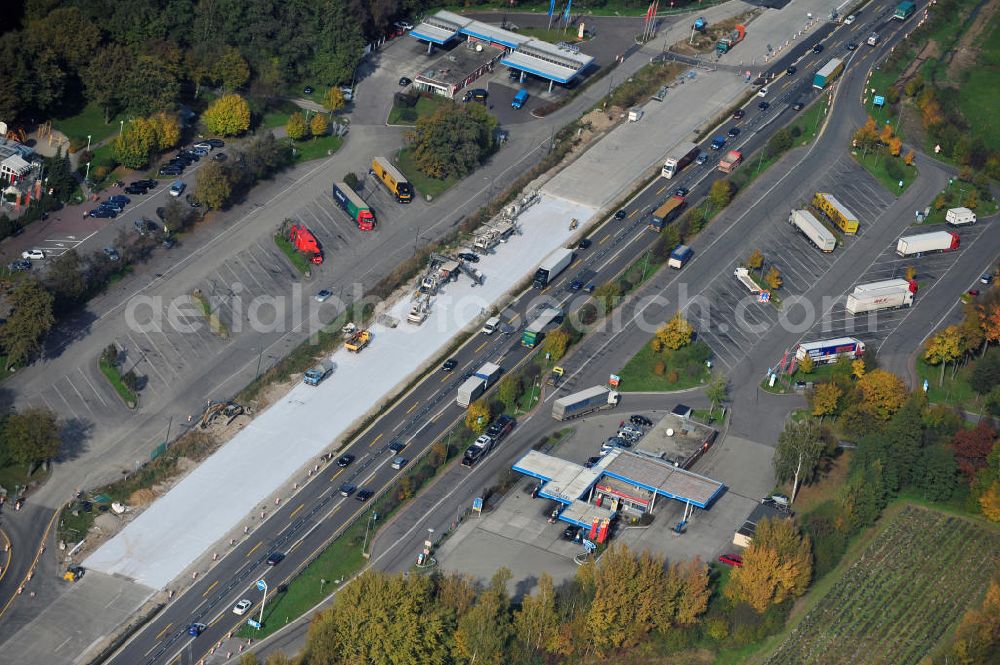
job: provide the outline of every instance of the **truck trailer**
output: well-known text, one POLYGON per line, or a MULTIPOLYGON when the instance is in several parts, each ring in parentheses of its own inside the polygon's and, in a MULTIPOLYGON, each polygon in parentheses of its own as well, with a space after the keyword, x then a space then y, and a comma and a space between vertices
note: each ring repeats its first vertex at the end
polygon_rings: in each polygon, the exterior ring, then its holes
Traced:
POLYGON ((661 176, 665 178, 670 179, 697 158, 700 151, 699 147, 693 142, 688 141, 680 144, 671 150, 661 170, 661 176))
POLYGON ((668 267, 680 269, 693 257, 693 251, 689 246, 681 244, 677 246, 671 253, 668 260, 668 267))
POLYGON ((389 191, 399 203, 411 203, 413 198, 413 187, 405 177, 387 158, 380 156, 375 156, 372 162, 371 171, 389 191))
POLYGON ((846 305, 846 311, 852 315, 875 311, 912 306, 913 297, 917 290, 916 282, 903 279, 891 279, 856 286, 854 292, 848 295, 846 305))
POLYGON ((554 401, 552 413, 553 418, 559 421, 563 421, 578 417, 603 409, 612 408, 617 405, 620 397, 619 393, 603 386, 595 386, 567 396, 554 401))
POLYGON ((856 234, 859 227, 859 222, 856 216, 831 194, 818 192, 813 197, 812 205, 829 218, 840 230, 846 234, 856 234))
POLYGON ((800 344, 796 350, 795 357, 800 363, 808 355, 814 363, 825 364, 834 363, 841 357, 860 358, 865 350, 865 344, 856 338, 848 337, 822 340, 800 344))
POLYGON ((303 382, 308 385, 314 386, 318 385, 334 371, 334 365, 331 361, 325 360, 314 367, 306 371, 304 375, 303 382))
POLYGON ((911 256, 934 252, 950 251, 959 248, 960 238, 957 233, 945 231, 934 232, 902 237, 897 240, 896 253, 901 256, 911 256))
POLYGON ((751 277, 747 268, 739 265, 734 271, 734 275, 744 286, 752 294, 758 294, 762 292, 761 288, 751 277))
POLYGON ((456 401, 459 406, 466 408, 482 395, 499 377, 502 371, 501 367, 493 363, 485 363, 477 372, 470 377, 459 387, 456 401))
POLYGON ((828 253, 833 251, 836 246, 836 239, 832 233, 817 219, 808 210, 792 210, 788 222, 797 228, 815 245, 822 251, 828 253))
POLYGON ((374 230, 376 223, 375 216, 371 209, 358 194, 345 183, 341 182, 334 182, 332 188, 332 196, 339 206, 349 214, 360 230, 369 231, 374 230))
POLYGON ((946 211, 946 222, 951 226, 961 226, 975 224, 977 221, 976 213, 965 207, 951 208, 946 211))
POLYGON ((574 257, 573 251, 566 248, 560 248, 549 255, 540 265, 536 271, 533 278, 533 284, 534 288, 542 289, 570 265, 574 257))
POLYGON ((682 211, 685 204, 685 198, 679 195, 674 195, 669 198, 658 208, 653 212, 652 219, 648 229, 659 232, 670 222, 677 218, 682 211))
POLYGON ((844 64, 842 60, 838 58, 832 58, 829 62, 820 69, 814 76, 813 83, 813 87, 819 89, 823 89, 842 72, 844 64))
POLYGON ((528 348, 532 348, 538 344, 544 338, 545 330, 552 323, 557 322, 562 318, 563 314, 562 309, 551 307, 545 307, 527 327, 522 334, 521 344, 528 348))
POLYGON ((720 161, 718 168, 720 172, 728 174, 733 173, 742 162, 743 158, 741 151, 731 150, 720 161))

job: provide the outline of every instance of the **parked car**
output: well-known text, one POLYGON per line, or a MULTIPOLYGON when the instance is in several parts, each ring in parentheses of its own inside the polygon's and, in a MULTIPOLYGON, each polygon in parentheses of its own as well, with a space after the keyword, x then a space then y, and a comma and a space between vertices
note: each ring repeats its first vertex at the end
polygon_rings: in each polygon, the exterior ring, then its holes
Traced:
POLYGON ((314 88, 310 86, 305 86, 303 90, 304 95, 309 95, 313 94, 314 90, 314 88))
POLYGON ((993 279, 993 275, 989 273, 983 273, 979 279, 980 283, 987 285, 991 283, 993 279))
POLYGON ((511 415, 503 414, 497 418, 494 422, 490 424, 485 433, 488 436, 494 441, 498 441, 504 438, 512 430, 516 423, 515 419, 511 415))
POLYGON ((112 247, 104 247, 103 251, 108 260, 115 262, 120 260, 120 256, 116 249, 112 247))
POLYGON ((344 497, 349 497, 356 491, 357 487, 354 483, 346 482, 342 483, 339 489, 339 493, 344 497))
POLYGON ((456 255, 461 259, 473 263, 479 263, 480 258, 477 254, 469 252, 461 252, 456 255))
POLYGON ((338 467, 343 468, 348 466, 355 460, 355 456, 351 454, 344 454, 338 459, 337 463, 338 467))
POLYGON ((159 227, 153 222, 145 218, 141 218, 134 220, 133 225, 135 231, 142 235, 149 233, 153 233, 157 231, 159 227))
POLYGON ((266 561, 268 565, 274 566, 281 562, 286 556, 285 552, 277 551, 273 551, 268 557, 266 561))
POLYGON ((769 90, 767 86, 764 86, 759 89, 757 93, 758 98, 759 97, 764 97, 768 95, 769 90))
POLYGON ((245 614, 249 610, 253 603, 248 599, 242 599, 234 605, 232 610, 235 615, 241 616, 245 614))
POLYGON ((225 146, 225 142, 221 139, 215 138, 205 140, 205 143, 216 149, 221 148, 225 146))
POLYGON ((193 145, 192 148, 193 150, 202 149, 209 151, 211 151, 215 148, 207 141, 203 141, 193 145))
POLYGON ((179 197, 183 193, 186 188, 186 184, 182 181, 178 180, 173 183, 170 187, 169 192, 171 196, 175 197, 179 197))
POLYGON ((211 150, 209 147, 196 147, 192 149, 192 153, 200 157, 208 155, 211 150))
POLYGON ((980 294, 980 290, 976 288, 972 288, 974 289, 969 289, 967 292, 968 295, 974 297, 978 297, 980 294))
POLYGON ((737 554, 723 554, 718 559, 720 562, 730 566, 737 567, 742 567, 743 561, 741 556, 737 554))
POLYGON ((363 503, 371 499, 374 495, 374 491, 369 489, 360 489, 355 496, 356 500, 363 503))
POLYGON ((98 208, 108 209, 120 214, 124 209, 125 205, 119 201, 110 201, 99 202, 98 208))
POLYGON ((131 201, 128 196, 122 195, 114 195, 109 197, 108 202, 115 205, 122 207, 128 205, 131 201))
POLYGON ((457 367, 458 363, 457 359, 452 358, 445 361, 441 366, 441 370, 445 372, 451 372, 457 367))
POLYGON ((212 161, 218 162, 222 162, 227 160, 227 155, 223 152, 218 152, 211 157, 212 161))
POLYGON ((570 525, 563 530, 562 537, 565 539, 570 541, 575 540, 581 528, 575 525, 570 525))
POLYGON ((8 265, 8 269, 12 271, 26 271, 31 269, 32 265, 30 260, 24 259, 18 259, 9 264, 8 265))
POLYGON ((45 258, 44 250, 36 249, 27 250, 22 252, 22 259, 31 260, 41 260, 45 258))
POLYGON ((398 82, 399 86, 404 87, 408 86, 412 84, 412 80, 408 77, 404 76, 400 78, 398 82))
POLYGON ((166 249, 170 249, 177 243, 171 236, 167 236, 162 239, 161 245, 166 249))
POLYGON ((590 456, 584 464, 584 468, 592 468, 603 458, 600 456, 590 456))
POLYGON ((168 166, 170 165, 159 168, 158 174, 162 176, 174 176, 181 175, 183 171, 183 168, 179 166, 168 166))
POLYGON ((629 421, 634 425, 642 427, 651 427, 653 423, 651 419, 642 415, 637 414, 630 416, 629 421))
POLYGON ((96 218, 115 218, 117 215, 117 211, 107 208, 98 207, 98 208, 91 210, 88 214, 89 217, 96 218))

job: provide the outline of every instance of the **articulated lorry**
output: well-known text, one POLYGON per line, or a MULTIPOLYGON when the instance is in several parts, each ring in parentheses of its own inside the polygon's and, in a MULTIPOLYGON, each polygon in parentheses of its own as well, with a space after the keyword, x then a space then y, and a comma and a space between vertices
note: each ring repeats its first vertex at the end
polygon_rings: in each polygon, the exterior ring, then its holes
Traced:
POLYGON ((723 173, 730 174, 734 172, 743 161, 743 156, 740 151, 730 150, 720 161, 718 168, 719 171, 723 173))
POLYGON ((306 371, 304 375, 303 382, 308 385, 317 386, 333 372, 334 368, 334 364, 330 361, 324 360, 314 367, 306 371))
POLYGON ((903 279, 890 279, 856 286, 854 292, 848 295, 846 305, 846 311, 852 315, 876 311, 912 306, 914 294, 918 291, 916 282, 903 279))
POLYGON ((339 206, 348 213, 352 220, 357 224, 359 229, 365 231, 370 231, 374 229, 376 224, 374 213, 360 196, 344 182, 334 182, 332 188, 332 196, 339 206))
POLYGON ((565 248, 560 248, 549 255, 540 265, 536 271, 533 278, 533 288, 542 289, 547 285, 569 266, 574 258, 574 254, 572 250, 565 248))
POLYGON ((897 240, 896 253, 901 256, 917 256, 927 253, 949 251, 957 249, 960 243, 960 238, 957 233, 945 231, 934 232, 902 237, 897 240))
POLYGON ((544 337, 546 328, 551 324, 556 323, 562 318, 563 314, 561 309, 553 307, 545 307, 527 327, 522 333, 521 344, 528 348, 532 348, 541 342, 544 337))
POLYGON ((833 234, 818 220, 808 210, 792 210, 788 222, 797 228, 815 245, 823 252, 832 252, 836 246, 836 240, 833 234))
POLYGON ((838 58, 832 58, 829 62, 820 69, 814 76, 813 83, 813 87, 819 89, 825 88, 827 84, 834 80, 843 70, 844 64, 842 60, 838 58))
POLYGON ((801 362, 807 356, 811 358, 814 363, 823 364, 835 363, 840 357, 859 358, 864 354, 865 344, 856 338, 848 337, 844 337, 827 340, 823 340, 801 344, 797 347, 795 355, 796 359, 801 362))
POLYGON ((677 218, 683 210, 685 203, 685 198, 679 195, 674 195, 669 198, 658 208, 653 213, 651 222, 648 228, 657 232, 662 231, 667 224, 677 218))
POLYGON ((613 408, 618 404, 620 397, 619 393, 602 386, 595 386, 559 399, 554 402, 552 413, 553 418, 559 421, 563 421, 578 417, 603 409, 613 408))
POLYGON ((411 184, 399 170, 395 168, 387 158, 381 156, 377 156, 373 158, 371 169, 371 173, 375 175, 395 198, 398 203, 408 203, 412 202, 413 196, 413 188, 411 184))
POLYGON ((749 271, 746 267, 738 266, 734 272, 734 277, 744 285, 751 294, 758 294, 762 292, 761 288, 751 277, 749 271))
POLYGON ((725 36, 718 41, 716 45, 716 50, 718 54, 724 54, 728 52, 737 44, 741 42, 745 38, 746 30, 745 26, 741 25, 736 25, 734 30, 729 35, 725 36))
POLYGON ((494 384, 501 374, 503 369, 500 366, 493 363, 486 363, 470 377, 459 387, 456 401, 459 406, 466 408, 482 395, 490 386, 494 384))
POLYGON ((697 158, 700 151, 699 147, 693 142, 688 141, 680 144, 671 150, 661 170, 661 176, 665 178, 670 179, 697 158))

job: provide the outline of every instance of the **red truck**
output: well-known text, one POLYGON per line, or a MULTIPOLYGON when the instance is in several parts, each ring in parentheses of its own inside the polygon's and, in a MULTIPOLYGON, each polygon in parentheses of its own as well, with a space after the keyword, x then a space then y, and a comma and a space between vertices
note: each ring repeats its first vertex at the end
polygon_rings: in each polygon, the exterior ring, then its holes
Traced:
POLYGON ((311 263, 316 264, 322 264, 324 259, 321 247, 313 234, 303 225, 292 224, 289 233, 289 240, 299 252, 307 255, 311 263))

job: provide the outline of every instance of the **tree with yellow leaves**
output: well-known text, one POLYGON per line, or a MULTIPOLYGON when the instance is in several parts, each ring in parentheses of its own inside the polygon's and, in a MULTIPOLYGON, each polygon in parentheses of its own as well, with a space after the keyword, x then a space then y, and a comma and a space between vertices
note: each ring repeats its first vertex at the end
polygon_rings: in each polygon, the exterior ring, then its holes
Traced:
POLYGON ((767 273, 764 277, 763 280, 770 290, 779 290, 783 284, 783 280, 780 272, 777 267, 772 265, 767 273))
POLYGON ((163 112, 159 112, 149 117, 149 119, 153 126, 157 141, 157 149, 161 151, 165 151, 178 145, 181 137, 181 129, 180 122, 176 114, 163 112))
POLYGON ((905 385, 899 377, 892 373, 882 369, 876 369, 865 374, 858 382, 858 387, 862 395, 863 401, 868 409, 885 421, 901 407, 907 397, 907 390, 905 385))
POLYGON ((757 524, 751 544, 743 554, 743 566, 735 569, 725 590, 725 594, 734 601, 746 603, 759 613, 763 613, 769 605, 780 603, 791 596, 801 596, 806 590, 811 579, 813 562, 810 539, 799 533, 791 519, 763 519, 757 524))
POLYGON ((814 416, 822 417, 836 413, 843 392, 837 384, 830 382, 816 384, 811 396, 812 408, 811 414, 814 416))
POLYGON ((813 373, 815 369, 815 363, 812 358, 812 357, 807 354, 799 363, 799 370, 804 374, 808 375, 813 373))
POLYGON ((903 159, 904 163, 908 166, 912 166, 915 158, 915 153, 911 148, 906 154, 903 159))
POLYGON ((879 132, 879 139, 881 143, 888 145, 894 136, 892 125, 886 122, 881 128, 879 132))
POLYGON ((656 337, 661 340, 664 347, 671 350, 677 350, 691 343, 694 331, 692 327, 683 316, 681 312, 677 311, 674 316, 659 328, 656 333, 656 337))
POLYGON ((959 359, 962 355, 961 344, 961 335, 957 326, 951 325, 927 341, 924 357, 925 361, 932 365, 941 365, 941 372, 939 385, 943 385, 943 378, 945 367, 950 363, 959 359))
POLYGON ((984 354, 989 343, 1000 343, 1000 305, 994 304, 987 309, 981 307, 981 325, 985 342, 982 349, 982 354, 984 354))
POLYGON ((468 429, 477 435, 482 434, 489 424, 491 414, 487 402, 483 399, 479 399, 471 404, 468 408, 465 421, 468 429))
POLYGON ((897 157, 900 155, 902 147, 902 140, 894 136, 889 139, 888 144, 889 151, 891 155, 897 157))
POLYGON ((207 130, 211 133, 223 136, 234 136, 246 132, 250 126, 250 108, 246 100, 238 94, 227 94, 214 101, 203 114, 202 119, 207 130))
POLYGON ((760 250, 755 248, 749 257, 747 258, 746 263, 747 268, 751 270, 759 270, 762 266, 765 258, 760 250))
POLYGON ((310 130, 313 137, 319 137, 324 136, 328 133, 329 127, 329 123, 325 114, 319 113, 315 113, 310 120, 310 130))
POLYGON ((915 279, 917 271, 915 266, 906 266, 904 273, 904 277, 907 281, 911 281, 915 279))
POLYGON ((344 108, 346 101, 343 92, 337 87, 331 87, 324 94, 323 101, 323 105, 328 111, 335 112, 344 108))
POLYGON ((558 362, 564 356, 568 347, 570 339, 569 333, 561 328, 546 334, 542 346, 543 350, 550 354, 551 361, 558 362))
POLYGON ((996 657, 1000 649, 1000 582, 995 577, 990 583, 982 603, 977 607, 968 610, 962 618, 955 632, 955 637, 949 648, 951 658, 946 658, 945 662, 952 662, 961 665, 973 665, 980 663, 996 662, 996 657))
POLYGON ((851 372, 855 379, 860 379, 865 376, 866 368, 865 361, 862 359, 854 359, 851 364, 851 372))
POLYGON ((1000 522, 1000 480, 995 480, 983 493, 978 499, 981 511, 986 518, 994 522, 1000 522))

